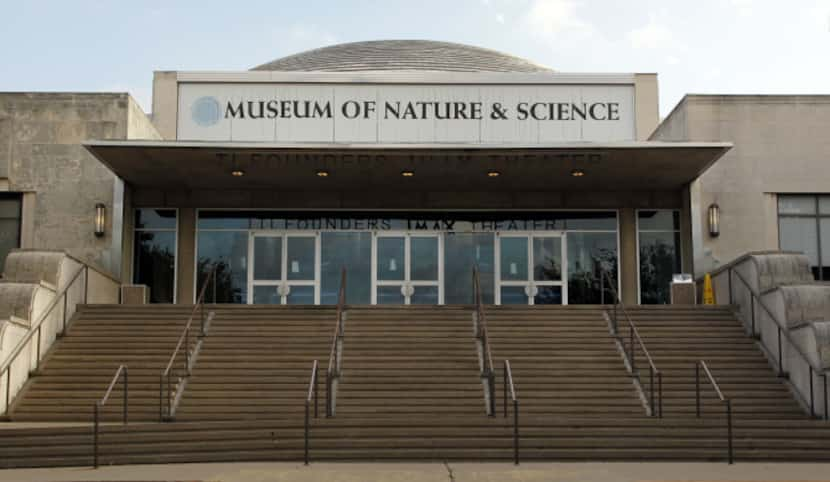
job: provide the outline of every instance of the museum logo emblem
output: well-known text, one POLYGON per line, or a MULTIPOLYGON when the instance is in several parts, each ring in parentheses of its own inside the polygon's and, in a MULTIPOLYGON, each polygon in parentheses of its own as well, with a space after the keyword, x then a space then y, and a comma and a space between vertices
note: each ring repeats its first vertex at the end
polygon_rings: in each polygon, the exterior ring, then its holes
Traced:
POLYGON ((194 122, 200 126, 207 127, 214 125, 221 119, 221 108, 217 99, 211 96, 204 96, 195 100, 191 108, 191 112, 194 122))

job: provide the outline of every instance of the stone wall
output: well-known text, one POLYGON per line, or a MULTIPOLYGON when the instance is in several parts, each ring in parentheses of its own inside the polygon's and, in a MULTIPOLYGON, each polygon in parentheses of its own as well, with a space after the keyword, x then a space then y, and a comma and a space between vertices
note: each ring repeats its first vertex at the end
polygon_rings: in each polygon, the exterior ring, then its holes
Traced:
POLYGON ((734 147, 690 186, 695 273, 701 275, 747 252, 779 249, 777 217, 777 193, 830 193, 830 178, 827 166, 830 138, 825 134, 830 126, 830 96, 687 95, 650 137, 654 140, 673 141, 725 141, 734 143, 734 147), (708 235, 707 208, 713 202, 720 206, 720 237, 713 238, 708 235))
POLYGON ((78 257, 96 264, 117 275, 121 269, 121 231, 118 225, 113 232, 114 213, 123 208, 123 188, 113 173, 84 149, 82 142, 93 139, 159 138, 158 134, 128 94, 118 93, 0 93, 0 178, 8 178, 8 191, 33 193, 34 206, 31 210, 32 234, 24 248, 65 250, 78 257), (94 206, 100 202, 107 206, 107 234, 99 238, 94 235, 94 206))

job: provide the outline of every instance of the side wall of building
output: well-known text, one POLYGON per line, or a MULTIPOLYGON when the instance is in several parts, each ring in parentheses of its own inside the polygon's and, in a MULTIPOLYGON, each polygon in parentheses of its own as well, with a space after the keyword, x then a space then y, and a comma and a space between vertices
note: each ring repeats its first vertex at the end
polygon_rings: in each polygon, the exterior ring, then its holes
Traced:
POLYGON ((110 170, 86 151, 82 145, 85 140, 96 139, 158 138, 152 126, 127 93, 0 93, 0 176, 7 191, 23 193, 22 248, 66 250, 75 256, 99 266, 118 277, 121 270, 122 247, 123 195, 123 185, 110 170), (106 235, 97 238, 94 233, 94 216, 96 203, 104 203, 107 211, 106 235))
POLYGON ((695 269, 696 274, 702 274, 749 251, 778 249, 777 193, 830 193, 830 179, 826 176, 830 147, 830 96, 789 96, 691 95, 686 97, 652 135, 653 140, 730 141, 735 147, 704 173, 690 188, 695 269), (720 236, 709 237, 707 211, 714 202, 720 207, 720 236))

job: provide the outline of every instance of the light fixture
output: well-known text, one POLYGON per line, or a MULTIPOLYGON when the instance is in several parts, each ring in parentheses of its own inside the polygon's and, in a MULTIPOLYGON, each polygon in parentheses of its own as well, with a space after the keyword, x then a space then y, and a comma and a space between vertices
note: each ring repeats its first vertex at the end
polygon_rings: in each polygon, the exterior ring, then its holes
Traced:
POLYGON ((316 172, 316 176, 321 177, 328 177, 329 175, 329 171, 325 170, 317 170, 316 172))
POLYGON ((100 237, 104 236, 105 232, 106 222, 106 208, 105 204, 101 203, 96 203, 95 206, 94 229, 94 233, 96 237, 100 237))
POLYGON ((495 170, 491 170, 487 172, 487 176, 492 178, 499 177, 501 173, 499 171, 495 170))
POLYGON ((711 237, 718 237, 720 233, 719 225, 720 221, 720 209, 718 203, 714 203, 709 206, 708 211, 708 221, 709 233, 711 237))
POLYGON ((414 175, 414 171, 409 170, 405 170, 401 172, 401 175, 404 177, 413 177, 414 175))
POLYGON ((231 171, 231 175, 235 177, 241 177, 245 175, 245 171, 241 169, 237 168, 231 171))
POLYGON ((581 169, 575 169, 571 171, 571 175, 574 177, 582 177, 585 175, 585 171, 581 169))

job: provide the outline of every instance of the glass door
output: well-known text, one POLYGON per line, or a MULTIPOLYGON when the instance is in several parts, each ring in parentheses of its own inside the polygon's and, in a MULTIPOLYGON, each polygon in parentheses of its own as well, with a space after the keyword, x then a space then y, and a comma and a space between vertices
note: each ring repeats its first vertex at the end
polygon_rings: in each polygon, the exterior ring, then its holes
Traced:
POLYGON ((567 284, 563 281, 566 272, 565 261, 565 237, 559 233, 551 234, 507 234, 499 233, 497 246, 498 250, 497 277, 496 304, 527 304, 531 305, 544 304, 567 304, 567 284))
POLYGON ((249 241, 249 250, 253 269, 248 270, 249 278, 248 303, 259 304, 319 304, 319 237, 315 234, 300 234, 264 233, 252 232, 249 241))
POLYGON ((385 233, 376 233, 374 237, 373 252, 372 282, 373 286, 372 304, 420 304, 435 305, 443 303, 442 281, 443 275, 441 263, 442 255, 441 237, 437 234, 385 233))

